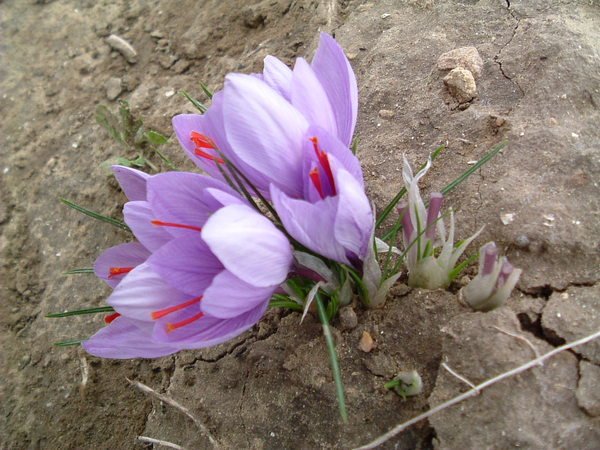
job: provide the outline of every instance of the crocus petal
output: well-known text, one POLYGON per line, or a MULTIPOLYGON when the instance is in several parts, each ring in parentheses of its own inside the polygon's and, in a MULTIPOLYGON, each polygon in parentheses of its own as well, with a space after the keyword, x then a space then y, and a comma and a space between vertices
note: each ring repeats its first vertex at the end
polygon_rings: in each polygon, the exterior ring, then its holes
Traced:
POLYGON ((230 272, 226 270, 215 277, 210 287, 205 292, 200 306, 200 310, 211 316, 225 319, 234 317, 251 310, 268 301, 275 290, 277 286, 261 287, 259 288, 251 285, 241 280, 230 272))
MULTIPOLYGON (((215 142, 224 140, 212 126, 211 118, 220 112, 213 105, 205 115, 193 114, 181 114, 173 117, 172 122, 173 128, 181 146, 194 164, 213 177, 220 179, 222 176, 217 165, 216 161, 198 156, 195 152, 196 146, 191 137, 193 132, 201 133, 207 136, 215 142)), ((219 146, 223 144, 219 143, 219 146)))
POLYGON ((271 196, 275 208, 287 232, 295 239, 303 245, 317 253, 341 263, 350 264, 345 251, 332 236, 335 236, 334 229, 339 200, 337 197, 328 197, 315 203, 290 198, 274 186, 271 187, 271 196))
POLYGON ((119 317, 106 327, 104 327, 91 337, 82 343, 83 348, 89 353, 97 357, 119 359, 142 358, 155 358, 172 354, 182 349, 174 345, 167 345, 151 340, 152 327, 149 323, 146 327, 124 317, 119 317))
POLYGON ((112 166, 112 170, 119 184, 127 197, 131 201, 146 200, 146 182, 150 176, 144 172, 124 166, 116 165, 112 166))
POLYGON ((213 278, 223 270, 223 266, 198 235, 194 238, 182 237, 173 240, 166 244, 154 253, 148 260, 151 269, 169 284, 192 297, 201 295, 211 283, 213 278))
POLYGON ((135 242, 117 245, 106 250, 96 259, 94 266, 94 273, 103 280, 110 286, 114 288, 123 278, 128 271, 123 270, 121 274, 111 275, 111 269, 118 268, 126 269, 129 268, 134 268, 145 261, 151 254, 142 244, 135 242))
POLYGON ((291 100, 292 104, 298 109, 311 124, 317 124, 336 137, 338 133, 336 119, 330 101, 319 80, 308 63, 302 58, 298 58, 294 68, 292 81, 291 100))
POLYGON ((339 138, 346 146, 350 146, 356 122, 358 106, 358 90, 355 75, 342 49, 332 37, 325 33, 321 33, 319 46, 312 61, 311 66, 324 88, 335 113, 339 138))
MULTIPOLYGON (((221 190, 231 196, 238 196, 229 186, 222 182, 203 175, 185 172, 168 172, 153 176, 148 182, 148 200, 154 214, 153 219, 158 219, 162 221, 195 227, 202 227, 212 213, 224 205, 206 190, 210 188, 221 190)), ((174 236, 190 236, 199 231, 178 227, 165 227, 166 231, 174 236)))
POLYGON ((307 131, 307 137, 304 142, 305 147, 304 152, 314 153, 313 142, 308 138, 317 137, 320 148, 328 154, 334 157, 337 161, 337 165, 350 173, 361 186, 364 186, 364 181, 363 174, 359 160, 342 141, 321 127, 316 125, 311 125, 307 131))
POLYGON ((237 158, 264 176, 262 179, 254 179, 249 175, 250 180, 261 190, 268 191, 270 181, 290 195, 298 197, 302 195, 302 140, 308 127, 306 119, 287 101, 263 81, 249 75, 229 74, 225 81, 223 113, 226 134, 230 145, 237 158))
POLYGON ((156 250, 173 238, 164 228, 153 225, 152 222, 156 218, 148 202, 144 201, 134 201, 125 204, 123 213, 126 224, 130 227, 136 237, 148 250, 152 251, 156 250))
POLYGON ((290 99, 290 92, 292 81, 292 71, 281 61, 277 58, 269 55, 264 59, 263 80, 281 95, 288 100, 290 99))
POLYGON ((262 287, 277 285, 285 280, 292 263, 292 252, 290 243, 284 235, 265 217, 246 205, 231 205, 221 209, 212 215, 203 228, 202 237, 210 249, 226 268, 240 279, 253 286, 262 287))
POLYGON ((119 313, 130 318, 145 321, 152 321, 152 312, 160 310, 170 306, 182 303, 190 299, 190 296, 173 288, 151 269, 148 263, 143 263, 131 271, 119 284, 107 300, 107 303, 112 306, 119 313))
POLYGON ((371 236, 373 228, 373 215, 370 204, 362 187, 350 173, 344 170, 338 170, 336 173, 336 183, 338 190, 339 199, 338 208, 335 219, 334 230, 335 239, 341 245, 361 259, 365 258, 367 251, 372 244, 371 236))
MULTIPOLYGON (((219 344, 227 341, 241 334, 258 322, 263 315, 268 305, 268 302, 264 302, 246 313, 240 314, 230 319, 222 319, 206 315, 198 320, 183 327, 171 331, 167 331, 167 318, 159 320, 155 326, 153 336, 156 341, 167 343, 172 343, 182 348, 190 349, 203 348, 219 344)), ((172 320, 179 320, 179 317, 173 317, 172 320)))

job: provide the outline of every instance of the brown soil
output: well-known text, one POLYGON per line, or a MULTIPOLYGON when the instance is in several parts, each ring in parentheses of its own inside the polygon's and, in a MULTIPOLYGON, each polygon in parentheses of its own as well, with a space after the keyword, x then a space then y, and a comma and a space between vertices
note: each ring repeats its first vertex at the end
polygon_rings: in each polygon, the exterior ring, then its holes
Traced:
MULTIPOLYGON (((395 425, 466 389, 440 365, 443 360, 472 382, 479 382, 534 357, 530 347, 494 327, 526 336, 540 352, 600 327, 600 308, 595 285, 600 277, 599 204, 600 9, 594 1, 407 0, 393 1, 230 0, 126 2, 5 0, 0 2, 0 345, 0 448, 89 449, 144 448, 135 437, 148 436, 191 448, 210 448, 196 424, 178 411, 133 389, 125 378, 137 379, 188 407, 226 448, 347 448, 363 444, 395 425), (77 348, 53 348, 53 341, 87 336, 100 326, 100 318, 45 319, 46 313, 101 304, 109 291, 92 276, 64 277, 65 269, 89 266, 102 249, 129 238, 122 232, 69 211, 57 201, 61 196, 118 218, 124 199, 100 164, 124 152, 93 119, 96 104, 117 105, 106 97, 109 78, 121 78, 122 94, 149 126, 170 135, 170 117, 192 109, 185 99, 168 93, 185 88, 200 97, 199 80, 217 90, 228 71, 259 72, 264 56, 273 53, 289 63, 314 51, 318 30, 333 31, 351 59, 360 87, 359 150, 370 194, 380 207, 401 187, 402 154, 417 163, 442 142, 448 146, 425 181, 424 190, 439 190, 494 144, 508 138, 510 147, 447 199, 456 210, 460 238, 488 224, 477 245, 494 239, 524 275, 508 305, 490 314, 471 313, 452 292, 394 289, 384 310, 364 311, 356 307, 359 323, 354 330, 335 329, 351 421, 342 426, 320 327, 313 317, 299 325, 299 315, 272 311, 254 330, 224 346, 151 361, 113 361, 96 359, 77 348), (459 107, 448 94, 435 63, 442 53, 463 46, 476 46, 484 62, 475 100, 459 107), (424 381, 424 394, 404 400, 382 386, 400 370, 417 369, 424 381), (138 51, 137 63, 130 64, 104 42, 110 32, 125 37, 138 51), (356 347, 364 330, 374 337, 377 348, 366 354, 356 347), (512 223, 503 224, 502 214, 514 214, 512 223)), ((386 445, 390 448, 410 449, 521 448, 600 448, 598 396, 591 378, 581 381, 579 366, 595 375, 597 346, 586 351, 564 354, 404 432, 386 445)), ((181 166, 192 170, 174 141, 164 151, 181 166)))

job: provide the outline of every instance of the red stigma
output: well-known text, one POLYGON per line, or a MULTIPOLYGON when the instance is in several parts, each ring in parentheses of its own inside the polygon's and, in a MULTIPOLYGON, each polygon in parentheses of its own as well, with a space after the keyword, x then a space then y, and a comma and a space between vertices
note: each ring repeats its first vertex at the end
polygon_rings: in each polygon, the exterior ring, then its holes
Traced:
POLYGON ((336 196, 336 189, 334 177, 332 172, 327 153, 321 149, 318 139, 315 135, 314 137, 308 139, 313 143, 313 147, 318 160, 326 175, 330 183, 332 190, 332 195, 336 196))
POLYGON ((169 333, 179 328, 181 328, 190 324, 200 319, 204 316, 204 313, 199 313, 195 315, 179 322, 171 323, 167 323, 166 327, 167 333, 169 333))
POLYGON ((104 317, 104 321, 106 324, 110 324, 111 323, 117 318, 121 316, 121 314, 116 312, 115 313, 108 315, 104 317))
POLYGON ((128 273, 132 270, 133 270, 133 267, 110 267, 109 270, 108 279, 111 279, 117 276, 128 273))
POLYGON ((224 160, 219 157, 209 153, 202 149, 217 150, 217 147, 213 140, 204 134, 193 131, 192 130, 190 138, 195 145, 194 154, 199 157, 213 161, 219 164, 223 164, 224 160))
POLYGON ((323 200, 325 197, 320 177, 319 171, 317 167, 315 167, 310 171, 309 176, 315 188, 323 200))
POLYGON ((151 319, 155 320, 159 319, 167 315, 172 313, 186 308, 192 305, 200 302, 203 296, 199 296, 185 302, 169 307, 165 308, 161 310, 153 311, 151 314, 151 319))
POLYGON ((202 229, 201 227, 176 223, 168 222, 164 222, 156 219, 151 221, 152 224, 156 226, 172 227, 176 228, 187 229, 200 232, 202 229))

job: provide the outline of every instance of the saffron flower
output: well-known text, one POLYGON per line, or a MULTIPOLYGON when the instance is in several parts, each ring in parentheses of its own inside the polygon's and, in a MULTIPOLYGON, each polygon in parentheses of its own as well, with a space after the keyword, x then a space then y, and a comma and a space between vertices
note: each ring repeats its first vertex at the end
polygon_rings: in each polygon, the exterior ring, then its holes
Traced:
POLYGON ((146 260, 134 266, 123 268, 121 278, 107 302, 117 311, 106 318, 109 324, 83 343, 85 350, 97 356, 113 358, 154 357, 170 354, 183 349, 203 348, 227 341, 253 326, 265 312, 272 294, 286 278, 292 262, 292 249, 287 239, 269 220, 246 204, 233 190, 218 180, 192 173, 172 172, 149 177, 146 181, 146 198, 129 202, 125 206, 125 220, 144 248, 151 253, 146 260))
POLYGON ((481 311, 488 311, 496 308, 500 306, 507 300, 518 281, 522 270, 514 268, 508 261, 506 257, 499 258, 497 248, 494 242, 490 242, 481 247, 479 261, 479 270, 476 276, 462 291, 463 297, 468 304, 475 309, 481 311))
POLYGON ((450 227, 447 235, 445 229, 444 222, 440 214, 444 196, 440 193, 431 193, 428 209, 426 208, 419 191, 418 182, 427 172, 431 166, 431 158, 423 169, 414 176, 408 161, 404 157, 403 177, 408 195, 408 200, 399 204, 398 208, 402 222, 402 238, 406 254, 406 263, 408 270, 408 282, 409 286, 431 289, 446 288, 460 272, 463 267, 455 265, 469 244, 479 235, 483 228, 469 238, 462 241, 455 247, 454 242, 455 227, 453 213, 450 209, 450 227))
POLYGON ((211 106, 205 114, 185 114, 174 117, 173 126, 180 144, 196 164, 212 176, 219 178, 224 161, 222 155, 232 162, 263 195, 269 197, 271 183, 291 197, 300 198, 303 194, 303 162, 305 158, 305 140, 313 136, 307 131, 310 125, 318 126, 340 141, 346 149, 350 145, 356 122, 357 110, 357 89, 355 76, 343 51, 331 36, 321 33, 319 46, 311 64, 299 57, 293 71, 276 58, 270 56, 266 58, 263 74, 254 75, 231 74, 226 77, 224 91, 214 94, 211 106))

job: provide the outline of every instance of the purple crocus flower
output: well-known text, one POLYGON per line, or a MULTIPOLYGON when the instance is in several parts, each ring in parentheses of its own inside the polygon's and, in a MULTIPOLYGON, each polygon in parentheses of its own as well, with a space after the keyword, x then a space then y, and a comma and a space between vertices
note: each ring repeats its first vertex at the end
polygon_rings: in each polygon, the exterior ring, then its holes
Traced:
POLYGON ((125 219, 140 242, 152 255, 126 272, 107 301, 117 312, 108 317, 110 324, 82 344, 90 354, 112 358, 155 357, 170 354, 182 349, 202 348, 222 343, 248 329, 258 321, 266 309, 271 295, 286 278, 292 262, 291 246, 283 234, 266 218, 244 203, 234 191, 220 181, 192 173, 173 172, 154 176, 148 179, 146 200, 141 199, 127 203, 125 207, 125 219))
POLYGON ((303 193, 303 168, 305 139, 310 125, 318 126, 337 139, 347 148, 350 144, 355 127, 357 111, 357 90, 355 77, 342 49, 329 35, 322 33, 319 46, 311 65, 299 57, 293 71, 275 57, 266 57, 263 75, 230 74, 226 78, 224 90, 214 95, 212 105, 204 115, 186 114, 174 117, 173 124, 180 143, 196 164, 213 176, 220 177, 219 165, 224 163, 220 155, 225 155, 265 196, 269 196, 271 183, 291 197, 300 198, 303 193))
POLYGON ((510 295, 520 277, 522 270, 514 268, 508 261, 506 257, 499 258, 497 248, 494 242, 489 242, 480 248, 479 269, 477 276, 462 290, 463 297, 468 304, 476 310, 485 311, 489 311, 502 305, 510 295))

